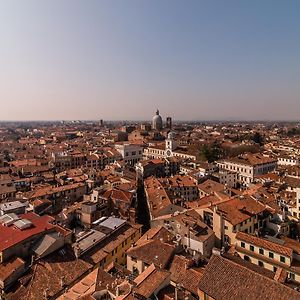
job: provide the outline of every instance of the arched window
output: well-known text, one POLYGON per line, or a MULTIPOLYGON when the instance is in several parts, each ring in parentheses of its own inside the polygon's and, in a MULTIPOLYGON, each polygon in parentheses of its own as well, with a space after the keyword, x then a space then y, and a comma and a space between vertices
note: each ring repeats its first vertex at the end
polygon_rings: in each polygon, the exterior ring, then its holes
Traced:
POLYGON ((251 262, 251 259, 248 257, 250 256, 244 255, 244 260, 251 262))

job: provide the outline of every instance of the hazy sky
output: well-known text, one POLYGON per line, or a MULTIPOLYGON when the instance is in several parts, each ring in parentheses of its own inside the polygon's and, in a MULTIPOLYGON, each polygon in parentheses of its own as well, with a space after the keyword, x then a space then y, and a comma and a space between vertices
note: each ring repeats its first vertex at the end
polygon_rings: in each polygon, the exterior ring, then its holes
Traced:
POLYGON ((88 0, 36 0, 0 0, 0 120, 117 119, 150 119, 158 106, 163 117, 169 115, 176 119, 208 120, 213 119, 300 119, 300 1, 276 0, 241 0, 235 1, 225 0, 181 0, 119 0, 98 1, 88 0))

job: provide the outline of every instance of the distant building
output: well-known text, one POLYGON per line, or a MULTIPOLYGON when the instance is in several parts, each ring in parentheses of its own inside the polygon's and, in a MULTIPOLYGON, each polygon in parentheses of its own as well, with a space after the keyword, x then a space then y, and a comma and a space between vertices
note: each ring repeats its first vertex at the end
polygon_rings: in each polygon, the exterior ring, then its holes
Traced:
POLYGON ((159 114, 159 110, 157 110, 156 113, 157 114, 153 117, 152 122, 152 129, 157 130, 162 130, 163 126, 163 123, 162 118, 159 114))
POLYGON ((240 183, 248 185, 254 181, 255 177, 271 172, 275 170, 277 165, 277 159, 269 158, 271 157, 266 157, 260 154, 248 154, 238 157, 227 159, 217 162, 218 168, 236 172, 238 173, 238 180, 240 183))
POLYGON ((166 120, 166 128, 171 129, 172 129, 172 118, 171 117, 167 117, 166 120))
POLYGON ((115 147, 117 151, 121 154, 126 164, 133 166, 139 161, 143 158, 143 150, 141 146, 139 145, 126 143, 124 144, 116 144, 115 147))
POLYGON ((140 129, 146 131, 150 131, 151 129, 151 124, 141 124, 140 129))
POLYGON ((212 179, 230 188, 236 188, 238 179, 237 180, 238 175, 236 172, 227 170, 221 170, 218 172, 216 172, 212 174, 212 179))
POLYGON ((298 156, 288 155, 280 155, 278 158, 278 165, 289 166, 293 166, 298 165, 300 164, 300 160, 298 156))
POLYGON ((144 149, 144 158, 147 159, 160 159, 174 157, 181 159, 183 159, 195 161, 196 159, 196 155, 188 151, 183 151, 182 147, 178 147, 178 146, 174 138, 174 133, 170 132, 167 137, 165 141, 165 145, 161 144, 150 144, 149 147, 144 149))

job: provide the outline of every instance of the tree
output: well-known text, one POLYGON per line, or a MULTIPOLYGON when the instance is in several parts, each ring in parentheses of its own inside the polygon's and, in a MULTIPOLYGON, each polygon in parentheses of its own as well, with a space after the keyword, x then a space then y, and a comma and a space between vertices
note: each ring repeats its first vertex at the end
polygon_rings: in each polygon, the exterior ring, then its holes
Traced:
POLYGON ((205 144, 202 146, 201 147, 199 153, 200 160, 206 161, 210 163, 218 159, 220 155, 220 150, 219 146, 215 143, 213 145, 209 145, 205 144))
POLYGON ((252 138, 253 141, 258 144, 262 146, 263 144, 263 139, 262 135, 258 132, 255 132, 255 133, 252 138))

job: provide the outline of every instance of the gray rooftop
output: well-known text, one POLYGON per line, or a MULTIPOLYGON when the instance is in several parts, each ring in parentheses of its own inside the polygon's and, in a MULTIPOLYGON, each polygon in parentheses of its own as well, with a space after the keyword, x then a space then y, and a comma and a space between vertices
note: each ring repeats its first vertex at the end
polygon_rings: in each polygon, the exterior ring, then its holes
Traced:
POLYGON ((109 217, 98 225, 106 227, 112 230, 114 230, 126 224, 126 220, 125 220, 118 218, 113 217, 109 217))
POLYGON ((18 221, 14 222, 14 225, 20 229, 22 230, 28 228, 29 228, 33 226, 32 222, 26 219, 19 219, 18 221))
POLYGON ((75 245, 75 249, 78 257, 94 247, 95 246, 107 236, 103 233, 95 230, 91 230, 86 234, 76 241, 75 245))
POLYGON ((0 204, 0 210, 5 211, 3 212, 8 211, 16 209, 23 207, 27 207, 28 205, 28 203, 23 203, 19 201, 11 201, 13 202, 8 202, 0 204))
POLYGON ((8 213, 10 214, 6 214, 2 216, 0 216, 0 223, 5 224, 3 225, 8 226, 12 224, 16 221, 20 219, 19 218, 16 214, 12 213, 8 213))

